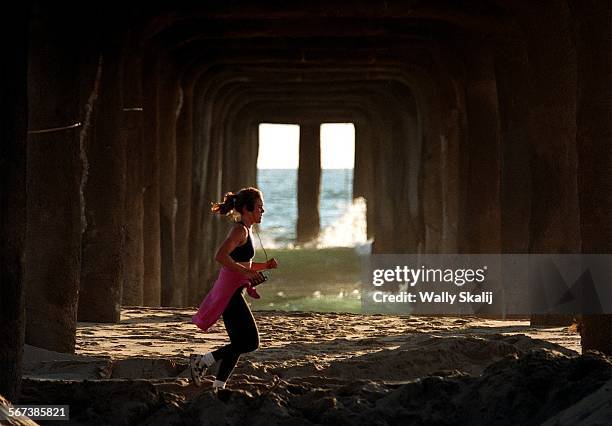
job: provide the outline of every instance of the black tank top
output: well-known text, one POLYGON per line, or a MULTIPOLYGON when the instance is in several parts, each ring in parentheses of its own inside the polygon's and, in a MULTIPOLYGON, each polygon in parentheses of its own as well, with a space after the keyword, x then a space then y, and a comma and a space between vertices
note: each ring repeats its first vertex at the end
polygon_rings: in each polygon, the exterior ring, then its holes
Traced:
POLYGON ((250 234, 248 231, 248 237, 246 242, 242 245, 237 247, 229 254, 232 259, 237 262, 248 262, 253 258, 255 253, 250 234))

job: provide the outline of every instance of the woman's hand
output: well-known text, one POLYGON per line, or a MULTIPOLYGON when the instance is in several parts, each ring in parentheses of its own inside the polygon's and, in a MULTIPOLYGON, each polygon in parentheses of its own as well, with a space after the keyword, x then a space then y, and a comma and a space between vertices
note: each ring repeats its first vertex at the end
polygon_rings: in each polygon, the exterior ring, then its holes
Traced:
POLYGON ((266 281, 266 277, 260 272, 253 270, 247 270, 249 271, 244 274, 248 277, 249 282, 254 286, 262 283, 266 281))
POLYGON ((269 269, 275 269, 278 267, 278 263, 275 258, 270 258, 266 263, 266 268, 269 269))
POLYGON ((250 269, 246 269, 243 273, 247 278, 248 280, 252 282, 258 280, 260 277, 260 272, 250 269))

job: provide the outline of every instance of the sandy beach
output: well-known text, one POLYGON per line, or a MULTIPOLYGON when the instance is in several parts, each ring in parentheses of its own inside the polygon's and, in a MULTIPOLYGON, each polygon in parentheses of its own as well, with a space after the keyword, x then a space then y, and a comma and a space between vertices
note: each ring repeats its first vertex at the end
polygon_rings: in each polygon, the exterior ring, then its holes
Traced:
POLYGON ((532 328, 527 320, 501 320, 470 318, 366 315, 342 313, 255 311, 261 339, 259 350, 243 356, 228 383, 228 389, 222 397, 210 391, 213 376, 209 375, 200 389, 189 383, 187 366, 189 354, 212 349, 229 341, 221 320, 206 334, 190 323, 194 309, 124 308, 121 324, 79 323, 76 355, 61 354, 26 346, 23 403, 71 404, 71 424, 354 424, 367 421, 374 424, 424 423, 455 424, 519 423, 538 424, 557 416, 567 416, 587 403, 589 415, 602 415, 585 397, 593 397, 612 377, 612 364, 600 354, 579 355, 579 335, 572 327, 532 328))
MULTIPOLYGON (((454 365, 455 369, 468 368, 475 373, 489 363, 505 355, 502 342, 512 340, 522 350, 537 348, 548 348, 570 355, 580 353, 579 335, 566 327, 546 328, 530 328, 528 320, 508 321, 471 318, 364 315, 344 313, 329 313, 261 311, 255 313, 260 335, 260 350, 244 355, 236 372, 248 370, 250 374, 268 372, 284 377, 289 377, 326 371, 341 362, 347 368, 362 357, 378 355, 399 349, 403 351, 428 352, 449 352, 449 360, 439 356, 435 360, 425 356, 414 368, 421 368, 408 378, 399 371, 391 371, 382 378, 403 380, 438 370, 453 367, 450 352, 457 358, 464 347, 478 347, 482 355, 473 359, 466 358, 464 366, 454 365)), ((121 324, 80 323, 77 334, 77 355, 95 357, 104 356, 116 361, 138 357, 170 359, 178 363, 185 362, 190 353, 202 353, 229 342, 221 319, 206 334, 189 322, 195 311, 191 309, 161 309, 136 307, 124 309, 121 324)), ((344 373, 340 368, 333 376, 344 377, 344 373)))

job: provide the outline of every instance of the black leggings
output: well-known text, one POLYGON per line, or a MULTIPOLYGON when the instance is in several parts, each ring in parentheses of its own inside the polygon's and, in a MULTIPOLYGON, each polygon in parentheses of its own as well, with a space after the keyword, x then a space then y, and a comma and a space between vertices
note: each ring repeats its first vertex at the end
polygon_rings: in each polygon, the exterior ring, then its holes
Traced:
POLYGON ((259 346, 259 336, 257 327, 253 316, 242 294, 242 288, 240 288, 233 295, 223 313, 223 320, 231 343, 213 351, 212 354, 216 361, 221 361, 216 379, 225 382, 233 371, 241 354, 256 350, 259 346))

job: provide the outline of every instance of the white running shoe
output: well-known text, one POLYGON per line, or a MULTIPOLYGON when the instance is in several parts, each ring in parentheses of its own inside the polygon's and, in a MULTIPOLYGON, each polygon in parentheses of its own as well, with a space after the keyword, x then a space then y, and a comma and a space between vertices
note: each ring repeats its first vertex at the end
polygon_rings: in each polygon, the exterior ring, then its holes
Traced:
POLYGON ((190 356, 190 363, 189 361, 190 369, 191 381, 196 387, 200 387, 202 384, 202 377, 206 371, 206 367, 201 367, 202 362, 202 355, 192 354, 190 356))

